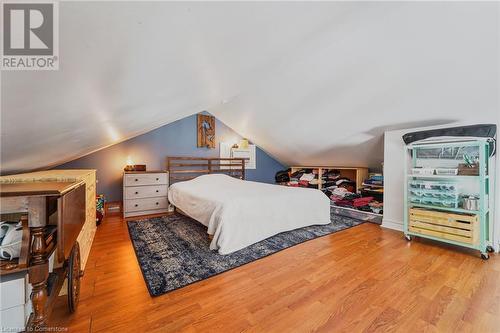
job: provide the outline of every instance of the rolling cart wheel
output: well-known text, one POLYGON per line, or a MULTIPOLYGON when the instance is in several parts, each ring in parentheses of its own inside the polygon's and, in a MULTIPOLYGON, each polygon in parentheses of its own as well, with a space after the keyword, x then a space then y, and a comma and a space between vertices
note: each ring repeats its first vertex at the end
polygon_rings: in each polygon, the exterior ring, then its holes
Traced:
POLYGON ((410 235, 405 235, 405 239, 408 241, 411 241, 412 240, 412 236, 410 235))
POLYGON ((489 254, 487 253, 481 253, 481 258, 484 260, 488 260, 489 258, 489 254))
POLYGON ((493 253, 494 252, 494 248, 491 246, 487 246, 486 251, 490 253, 493 253))
POLYGON ((80 262, 80 250, 78 242, 76 242, 72 249, 68 263, 68 306, 71 313, 75 312, 79 301, 80 289, 80 279, 81 275, 80 262))

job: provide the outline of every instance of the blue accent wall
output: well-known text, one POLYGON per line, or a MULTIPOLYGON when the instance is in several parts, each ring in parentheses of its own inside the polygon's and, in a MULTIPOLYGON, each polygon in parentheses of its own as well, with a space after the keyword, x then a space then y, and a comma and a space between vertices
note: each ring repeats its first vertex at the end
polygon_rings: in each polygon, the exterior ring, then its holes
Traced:
MULTIPOLYGON (((237 143, 242 137, 216 118, 216 149, 197 148, 197 120, 196 115, 192 115, 112 146, 55 167, 55 169, 97 169, 97 193, 105 195, 107 201, 122 201, 122 181, 123 169, 129 155, 135 164, 146 164, 148 170, 163 170, 166 166, 166 156, 219 157, 219 142, 237 143)), ((282 164, 257 147, 256 152, 256 169, 250 169, 246 171, 246 179, 259 182, 274 183, 274 177, 276 172, 285 168, 282 164)))

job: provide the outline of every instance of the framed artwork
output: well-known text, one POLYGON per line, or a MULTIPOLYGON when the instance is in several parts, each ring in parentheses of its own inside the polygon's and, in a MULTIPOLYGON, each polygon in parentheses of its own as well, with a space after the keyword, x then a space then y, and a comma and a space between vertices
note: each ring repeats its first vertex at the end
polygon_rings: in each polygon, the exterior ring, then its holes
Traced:
POLYGON ((197 114, 197 147, 202 147, 215 149, 215 117, 210 115, 197 114))

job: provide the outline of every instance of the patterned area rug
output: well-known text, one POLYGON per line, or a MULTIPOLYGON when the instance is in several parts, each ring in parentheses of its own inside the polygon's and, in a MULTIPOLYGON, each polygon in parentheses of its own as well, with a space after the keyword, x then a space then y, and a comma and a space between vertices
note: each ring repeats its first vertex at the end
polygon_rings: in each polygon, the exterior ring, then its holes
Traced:
POLYGON ((146 219, 128 222, 129 233, 145 280, 149 291, 152 296, 157 296, 237 267, 272 254, 287 248, 315 238, 323 236, 361 224, 361 221, 335 215, 331 215, 331 223, 326 225, 316 225, 281 233, 233 253, 226 255, 221 255, 209 249, 210 241, 206 232, 206 227, 196 221, 182 215, 175 214, 170 216, 146 219))

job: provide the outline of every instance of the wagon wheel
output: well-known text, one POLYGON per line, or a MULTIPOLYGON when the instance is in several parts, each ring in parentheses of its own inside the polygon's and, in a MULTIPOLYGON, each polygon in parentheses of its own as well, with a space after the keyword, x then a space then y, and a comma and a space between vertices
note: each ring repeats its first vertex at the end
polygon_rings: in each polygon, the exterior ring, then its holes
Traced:
POLYGON ((80 291, 80 278, 81 274, 80 263, 80 250, 78 242, 76 242, 72 249, 68 263, 68 303, 69 309, 71 313, 75 312, 79 301, 80 291))

